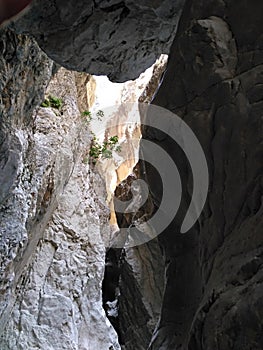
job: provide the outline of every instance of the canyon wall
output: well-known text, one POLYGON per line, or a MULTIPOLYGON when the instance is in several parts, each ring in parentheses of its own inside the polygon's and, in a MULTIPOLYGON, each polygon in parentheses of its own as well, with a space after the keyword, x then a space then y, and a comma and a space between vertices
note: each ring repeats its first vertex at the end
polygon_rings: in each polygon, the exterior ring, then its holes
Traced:
POLYGON ((2 113, 1 184, 1 297, 0 315, 1 325, 0 349, 13 349, 119 349, 117 336, 109 322, 102 307, 102 295, 101 286, 104 274, 105 254, 103 235, 107 235, 109 212, 106 202, 106 191, 103 179, 97 174, 92 172, 85 161, 92 137, 88 127, 79 110, 79 104, 83 106, 87 79, 79 75, 61 68, 52 78, 52 63, 34 41, 6 30, 2 35, 3 42, 2 77, 2 113), (62 101, 61 109, 39 107, 44 98, 44 90, 47 86, 46 96, 54 96, 62 101))
MULTIPOLYGON (((210 179, 207 201, 198 223, 185 235, 180 234, 180 228, 189 206, 192 193, 192 173, 182 149, 167 136, 155 129, 143 128, 143 138, 162 146, 177 164, 183 183, 183 195, 179 210, 173 221, 158 238, 158 245, 164 257, 156 259, 159 253, 149 254, 148 244, 135 248, 129 248, 124 254, 120 276, 120 287, 123 292, 119 297, 120 311, 119 331, 124 340, 123 349, 139 348, 152 350, 181 349, 195 350, 200 349, 261 349, 263 345, 262 334, 262 258, 262 71, 262 32, 259 25, 262 21, 262 3, 258 1, 235 3, 231 1, 213 1, 209 5, 188 0, 185 6, 177 33, 171 49, 168 64, 160 86, 151 103, 174 112, 191 127, 201 144, 207 160, 210 179), (150 320, 156 325, 154 315, 148 312, 143 300, 150 301, 149 284, 146 289, 140 284, 141 276, 151 266, 146 276, 150 279, 153 270, 157 277, 164 259, 164 293, 160 302, 158 288, 162 288, 162 280, 158 278, 154 289, 157 314, 159 305, 159 319, 153 334, 147 326, 150 320), (130 304, 131 295, 135 296, 141 312, 130 304)), ((161 200, 159 189, 162 185, 160 178, 149 164, 141 162, 141 177, 148 182, 156 210, 161 200)), ((119 217, 119 226, 128 227, 134 222, 124 214, 119 217)), ((127 190, 125 182, 122 191, 127 190)))
MULTIPOLYGON (((179 146, 157 130, 143 129, 143 137, 163 147, 176 163, 183 183, 183 194, 179 211, 170 225, 154 241, 142 246, 127 250, 117 257, 119 269, 116 285, 120 292, 118 318, 115 323, 122 349, 175 350, 208 350, 212 349, 259 350, 263 348, 262 249, 262 169, 263 3, 259 0, 213 0, 208 3, 204 1, 144 1, 137 4, 132 1, 69 2, 36 0, 26 14, 1 32, 1 107, 0 150, 1 260, 0 311, 1 349, 119 349, 117 337, 102 308, 102 284, 105 254, 103 238, 107 233, 109 213, 105 203, 106 193, 103 180, 82 161, 88 153, 91 137, 79 111, 76 75, 63 70, 58 72, 48 91, 65 100, 62 110, 39 108, 49 81, 59 68, 51 59, 68 68, 91 73, 106 74, 115 82, 137 77, 161 53, 170 53, 168 64, 152 103, 174 112, 191 127, 203 148, 209 168, 209 190, 206 204, 197 224, 183 236, 179 230, 192 196, 192 175, 188 161, 179 146)), ((139 172, 149 185, 153 205, 158 209, 160 180, 149 164, 140 162, 139 172)), ((125 217, 118 217, 120 226, 130 224, 125 217)), ((145 212, 148 216, 154 208, 145 206, 145 212)))
POLYGON ((139 2, 133 1, 99 0, 92 1, 82 0, 77 2, 72 0, 66 2, 59 0, 48 0, 44 2, 40 0, 35 0, 27 13, 15 23, 16 31, 27 33, 34 36, 43 50, 54 60, 67 68, 98 75, 107 75, 112 81, 121 82, 136 78, 146 69, 153 64, 162 53, 168 54, 178 23, 184 0, 170 1, 157 0, 153 1, 144 0, 139 2))
MULTIPOLYGON (((191 350, 212 349, 261 349, 263 345, 262 332, 262 315, 263 309, 262 286, 262 155, 263 39, 261 25, 263 18, 263 4, 259 1, 212 1, 208 4, 204 2, 188 1, 185 6, 180 25, 170 53, 168 64, 162 83, 152 103, 170 110, 182 118, 192 129, 202 145, 208 164, 210 177, 209 190, 206 204, 198 223, 185 236, 179 233, 180 226, 187 210, 192 193, 192 175, 184 155, 177 145, 162 134, 148 128, 143 136, 162 146, 173 158, 178 165, 184 186, 183 198, 177 215, 168 228, 158 238, 166 259, 166 276, 165 289, 159 323, 148 349, 187 349, 191 350)), ((159 181, 149 166, 147 180, 155 199, 158 195, 156 188, 159 181)))

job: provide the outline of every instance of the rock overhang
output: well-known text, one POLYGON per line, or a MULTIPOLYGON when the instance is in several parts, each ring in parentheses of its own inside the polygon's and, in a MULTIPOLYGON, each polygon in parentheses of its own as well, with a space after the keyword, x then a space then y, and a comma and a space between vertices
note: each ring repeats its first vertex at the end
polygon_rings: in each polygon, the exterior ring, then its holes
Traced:
POLYGON ((160 54, 168 53, 175 35, 184 0, 170 1, 150 1, 146 0, 138 2, 129 0, 123 1, 110 0, 94 1, 80 0, 76 1, 70 0, 66 2, 59 0, 48 0, 44 2, 35 0, 28 11, 13 23, 17 32, 30 34, 36 39, 40 47, 45 51, 47 55, 59 64, 69 69, 97 75, 107 75, 113 82, 122 82, 136 78, 146 69, 153 64, 160 54))

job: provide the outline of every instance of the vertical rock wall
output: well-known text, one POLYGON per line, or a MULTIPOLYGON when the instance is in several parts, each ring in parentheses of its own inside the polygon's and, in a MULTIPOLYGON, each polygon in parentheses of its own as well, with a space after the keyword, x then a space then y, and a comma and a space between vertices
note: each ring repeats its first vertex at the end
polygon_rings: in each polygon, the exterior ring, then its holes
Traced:
MULTIPOLYGON (((262 282, 262 137, 262 109, 263 45, 262 36, 263 6, 261 1, 223 1, 201 2, 189 1, 185 6, 179 29, 172 47, 166 72, 161 86, 153 102, 174 112, 187 122, 197 136, 203 148, 208 162, 210 177, 210 186, 206 206, 198 224, 186 235, 179 235, 179 228, 189 204, 186 197, 191 196, 191 173, 184 163, 181 151, 166 138, 159 142, 149 129, 143 136, 153 139, 162 145, 176 161, 185 184, 184 198, 178 215, 168 229, 159 238, 165 253, 166 263, 166 285, 159 326, 155 333, 150 346, 150 350, 185 349, 193 350, 210 349, 261 349, 263 345, 262 338, 263 323, 262 282)), ((153 192, 158 184, 151 175, 148 179, 153 192)))
POLYGON ((52 62, 42 53, 34 41, 7 31, 3 39, 2 82, 4 86, 2 92, 3 110, 1 131, 5 132, 1 150, 2 163, 1 194, 1 306, 0 311, 1 329, 0 348, 4 350, 13 349, 119 349, 117 337, 105 314, 102 305, 101 285, 104 273, 105 253, 103 238, 107 233, 109 214, 105 201, 106 195, 104 183, 100 176, 92 173, 85 161, 91 139, 90 132, 78 109, 78 94, 77 87, 80 79, 73 73, 61 68, 50 82, 45 96, 54 96, 61 99, 63 104, 61 109, 37 107, 44 98, 44 89, 51 77, 52 62))
MULTIPOLYGON (((123 265, 123 279, 120 283, 121 289, 120 317, 122 321, 119 327, 123 338, 123 348, 131 349, 135 346, 142 349, 161 350, 186 349, 190 350, 219 349, 261 349, 263 345, 262 336, 263 327, 262 280, 262 118, 262 37, 261 24, 263 20, 262 1, 247 2, 215 1, 209 3, 188 1, 185 6, 178 32, 172 47, 167 67, 161 84, 152 103, 166 108, 180 116, 191 127, 203 147, 209 168, 210 181, 207 202, 198 223, 185 235, 180 234, 180 226, 188 208, 192 185, 192 175, 182 150, 174 143, 148 128, 143 131, 143 137, 159 144, 170 154, 179 169, 184 188, 182 202, 177 215, 172 223, 158 238, 158 245, 162 252, 165 263, 164 291, 158 324, 148 344, 150 329, 144 326, 149 322, 149 313, 141 301, 145 298, 150 299, 148 292, 138 282, 138 267, 147 260, 147 245, 136 248, 132 255, 130 250, 127 255, 128 262, 123 265), (137 309, 131 301, 134 296, 141 306, 137 309), (132 333, 138 324, 139 330, 132 333)), ((146 179, 153 193, 161 186, 151 167, 146 165, 146 179)), ((161 260, 156 252, 150 259, 152 272, 156 270, 161 260)), ((120 218, 120 225, 128 226, 124 218, 120 218)))
MULTIPOLYGON (((147 245, 127 253, 122 287, 122 323, 123 345, 125 349, 177 350, 226 349, 259 350, 263 348, 262 335, 262 147, 262 76, 263 54, 262 26, 263 3, 259 0, 213 0, 209 2, 190 0, 185 2, 181 22, 171 49, 168 65, 161 84, 153 102, 176 113, 190 125, 203 147, 209 165, 210 183, 207 203, 198 223, 184 237, 178 232, 191 198, 191 172, 180 148, 165 138, 158 139, 150 129, 144 130, 144 137, 161 144, 177 163, 184 186, 182 203, 176 218, 155 242, 156 248, 147 256, 147 245), (150 277, 160 264, 162 258, 165 264, 164 283, 156 278, 151 289, 145 287, 144 260, 150 277), (153 309, 150 304, 160 283, 165 286, 161 301, 160 292, 153 309), (159 320, 153 333, 153 328, 159 313, 159 320), (132 299, 139 300, 135 309, 132 299)), ((116 337, 101 308, 101 284, 104 256, 102 241, 107 214, 103 200, 105 193, 94 194, 104 186, 99 178, 90 174, 82 160, 89 146, 90 139, 77 111, 76 90, 61 111, 41 110, 32 117, 34 108, 40 103, 46 86, 52 74, 52 63, 39 49, 34 41, 4 29, 1 38, 1 107, 0 150, 1 258, 0 311, 1 349, 12 349, 21 347, 53 349, 59 343, 62 348, 118 348, 116 337)), ((109 75, 113 80, 120 81, 136 76, 163 50, 168 53, 183 2, 113 2, 96 1, 85 6, 56 1, 42 3, 36 0, 31 11, 15 25, 17 30, 31 32, 50 56, 69 67, 109 75)), ((152 192, 158 187, 159 178, 146 166, 148 182, 152 192)), ((73 76, 65 74, 62 80, 69 87, 74 90, 73 76)), ((60 96, 61 86, 54 91, 60 96)))
MULTIPOLYGON (((5 324, 15 298, 14 290, 21 273, 17 271, 21 265, 21 258, 30 238, 26 225, 33 221, 36 214, 33 208, 37 198, 37 188, 41 187, 32 177, 32 172, 37 172, 40 179, 41 173, 34 159, 28 161, 32 145, 33 111, 35 106, 41 102, 46 87, 51 77, 53 63, 47 57, 44 53, 40 51, 36 43, 25 36, 17 36, 14 32, 7 30, 1 30, 1 57, 0 61, 1 69, 1 112, 0 145, 1 149, 0 198, 1 207, 0 214, 1 228, 0 226, 1 238, 0 246, 1 254, 1 276, 0 327, 2 331, 5 324)), ((28 261, 27 256, 23 262, 28 261)))
MULTIPOLYGON (((142 350, 147 348, 154 330, 157 325, 161 310, 163 292, 164 290, 164 277, 165 273, 163 256, 157 238, 145 244, 137 247, 122 249, 110 249, 107 254, 107 262, 104 283, 104 300, 106 311, 108 308, 108 301, 112 305, 116 305, 118 312, 109 318, 117 330, 122 348, 126 350, 140 349, 142 350)), ((152 99, 157 89, 166 66, 167 60, 166 56, 162 55, 152 68, 152 72, 151 77, 138 99, 140 103, 149 103, 152 99)), ((129 202, 132 198, 131 186, 134 180, 138 179, 140 170, 140 162, 134 168, 132 174, 118 185, 115 191, 115 196, 120 200, 124 202, 129 202)), ((135 219, 144 216, 149 216, 152 211, 151 203, 149 200, 139 213, 134 212, 130 213, 116 213, 117 221, 120 228, 124 229, 134 224, 135 219)), ((110 316, 111 309, 107 312, 110 316)), ((119 118, 123 117, 121 112, 119 118)))

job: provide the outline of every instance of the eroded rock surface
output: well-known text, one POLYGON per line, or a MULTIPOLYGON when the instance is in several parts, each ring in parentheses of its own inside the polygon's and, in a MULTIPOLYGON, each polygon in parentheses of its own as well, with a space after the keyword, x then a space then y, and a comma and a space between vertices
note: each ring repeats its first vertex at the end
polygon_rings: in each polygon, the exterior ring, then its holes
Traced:
MULTIPOLYGON (((187 349, 191 350, 212 349, 261 349, 263 345, 262 340, 262 292, 263 288, 262 281, 262 162, 262 112, 263 42, 259 23, 263 20, 262 2, 257 1, 236 3, 232 1, 213 1, 209 6, 194 1, 188 3, 182 16, 182 22, 172 48, 163 82, 153 102, 170 110, 185 120, 198 137, 206 155, 210 176, 210 186, 206 205, 198 224, 187 235, 179 235, 179 229, 188 207, 191 194, 191 173, 180 150, 167 139, 158 140, 157 134, 148 129, 143 136, 152 139, 166 149, 178 165, 185 185, 185 194, 178 214, 171 226, 158 238, 165 252, 166 266, 166 285, 159 325, 154 335, 149 349, 187 349)), ((157 180, 149 170, 148 180, 153 193, 156 193, 157 180)))
POLYGON ((108 75, 111 80, 120 82, 138 77, 140 73, 153 64, 160 54, 168 53, 176 30, 184 0, 170 1, 121 1, 111 0, 89 1, 85 0, 77 2, 73 0, 65 2, 60 0, 44 2, 37 0, 32 5, 30 10, 16 25, 17 30, 32 34, 36 39, 43 50, 54 60, 67 68, 86 72, 98 75, 108 75))
MULTIPOLYGON (((138 349, 142 350, 147 348, 154 330, 157 324, 161 309, 163 291, 164 287, 164 262, 157 238, 146 244, 136 247, 121 249, 112 248, 107 251, 107 261, 103 286, 103 297, 104 305, 110 320, 117 331, 122 349, 129 350, 138 349), (112 314, 111 304, 115 306, 117 312, 112 314)), ((138 177, 139 166, 137 165, 131 175, 116 188, 115 195, 117 199, 128 203, 132 198, 131 185, 138 177)), ((151 211, 151 201, 147 201, 142 210, 134 216, 135 213, 116 213, 118 224, 123 230, 133 224, 135 220, 141 218, 151 211)))
MULTIPOLYGON (((1 265, 1 274, 0 329, 2 330, 10 310, 12 302, 15 297, 14 292, 17 277, 15 269, 18 268, 21 253, 30 241, 26 225, 36 217, 35 206, 38 197, 40 211, 41 203, 44 193, 37 197, 37 191, 41 189, 42 176, 46 169, 44 163, 42 168, 38 166, 36 158, 30 160, 32 146, 33 108, 41 102, 46 87, 51 76, 53 64, 44 53, 40 51, 35 41, 23 36, 18 36, 10 30, 1 30, 1 111, 0 144, 1 148, 0 199, 1 241, 0 245, 1 265), (32 179, 32 173, 37 173, 36 177, 32 179), (39 185, 36 180, 37 175, 39 179, 39 185)), ((48 176, 42 182, 47 182, 48 176)))
MULTIPOLYGON (((180 25, 171 49, 169 60, 160 88, 153 102, 176 113, 187 122, 197 136, 204 150, 209 165, 210 183, 207 203, 198 223, 184 236, 178 233, 191 197, 191 172, 183 153, 178 146, 148 129, 144 131, 144 137, 161 144, 173 158, 179 168, 184 187, 182 204, 175 220, 154 242, 156 249, 147 250, 147 245, 128 251, 120 287, 121 295, 122 344, 124 349, 179 350, 208 350, 212 349, 259 350, 263 349, 262 260, 262 96, 263 77, 262 1, 213 0, 209 2, 190 0, 185 3, 180 25), (143 272, 152 277, 160 266, 160 258, 165 265, 165 273, 149 289, 143 272), (165 293, 158 292, 158 299, 153 297, 161 283, 165 293)), ((101 181, 96 177, 91 185, 92 178, 81 160, 84 149, 88 149, 90 140, 83 137, 84 128, 73 100, 68 101, 69 116, 41 110, 32 118, 34 108, 40 103, 46 86, 52 74, 52 62, 39 49, 34 40, 2 30, 1 45, 1 153, 0 197, 1 207, 1 305, 0 328, 3 333, 0 344, 3 349, 35 348, 52 349, 52 340, 64 349, 118 348, 115 334, 107 322, 100 305, 104 252, 100 243, 103 237, 100 224, 107 216, 104 203, 97 203, 94 198, 104 198, 104 191, 97 196, 92 192, 101 181), (92 209, 102 215, 93 218, 92 209), (90 229, 85 231, 88 220, 90 229)), ((108 74, 112 80, 120 81, 135 77, 153 62, 159 53, 168 52, 182 6, 182 2, 144 1, 137 4, 130 1, 69 2, 36 0, 30 12, 12 27, 18 31, 32 34, 49 56, 67 67, 99 74, 108 74)), ((152 193, 156 193, 160 179, 146 166, 148 182, 152 193)))
MULTIPOLYGON (((259 23, 262 19, 262 3, 256 1, 252 4, 245 1, 241 3, 214 1, 208 6, 202 2, 188 1, 185 7, 179 29, 172 47, 167 67, 160 87, 152 103, 166 108, 180 116, 194 130, 203 148, 209 166, 210 184, 206 206, 197 224, 185 235, 180 234, 180 227, 189 205, 192 192, 192 174, 184 154, 177 144, 155 130, 143 127, 143 137, 163 147, 171 156, 178 167, 183 183, 183 194, 180 208, 174 220, 158 239, 165 263, 165 284, 158 324, 148 345, 149 328, 145 327, 150 316, 142 302, 139 310, 130 306, 129 301, 133 295, 141 302, 148 292, 138 285, 138 277, 134 262, 123 265, 124 279, 120 281, 120 286, 130 286, 120 298, 121 304, 127 315, 122 315, 124 328, 118 332, 126 332, 123 348, 132 349, 130 337, 135 341, 138 348, 153 350, 256 349, 262 349, 263 312, 262 295, 262 264, 263 260, 262 239, 262 104, 263 41, 259 23), (140 342, 132 332, 137 324, 144 325, 140 327, 140 342), (247 30, 244 34, 244 22, 247 30), (126 322, 128 318, 130 327, 126 322)), ((146 176, 156 207, 161 200, 159 193, 162 185, 159 178, 150 165, 146 163, 146 176)), ((150 256, 146 254, 135 258, 141 274, 144 262, 150 256)), ((159 267, 160 261, 153 254, 150 259, 152 272, 159 267)), ((121 227, 129 227, 125 213, 120 221, 121 227)), ((135 249, 139 251, 147 250, 147 244, 135 249)))
POLYGON ((6 83, 2 92, 2 133, 6 132, 4 136, 1 150, 2 162, 1 233, 1 294, 0 315, 1 327, 0 348, 5 350, 12 349, 119 349, 117 336, 109 322, 102 307, 101 285, 104 273, 105 249, 103 238, 107 233, 109 214, 105 201, 106 193, 103 181, 98 175, 92 173, 84 160, 88 152, 92 136, 78 109, 78 94, 75 73, 60 69, 49 85, 46 95, 54 96, 62 101, 62 109, 37 107, 33 114, 33 108, 43 100, 45 88, 51 77, 52 63, 33 41, 25 37, 6 32, 7 37, 11 42, 4 37, 3 74, 1 82, 6 83), (5 192, 6 178, 11 183, 5 192), (14 175, 8 169, 15 169, 14 175))

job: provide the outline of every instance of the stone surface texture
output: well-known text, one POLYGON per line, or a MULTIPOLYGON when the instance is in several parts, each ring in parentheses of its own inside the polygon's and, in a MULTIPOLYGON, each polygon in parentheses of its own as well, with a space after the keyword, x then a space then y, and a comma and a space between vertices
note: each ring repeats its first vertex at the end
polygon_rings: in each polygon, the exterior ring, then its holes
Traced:
MULTIPOLYGON (((40 170, 35 158, 30 160, 33 143, 32 137, 33 131, 33 114, 34 106, 40 103, 52 72, 52 62, 39 49, 35 42, 24 36, 18 36, 11 31, 1 29, 1 118, 0 139, 1 149, 0 198, 1 208, 0 212, 1 222, 0 230, 1 234, 0 252, 1 260, 1 274, 0 329, 2 330, 7 316, 10 312, 13 297, 15 299, 14 290, 20 272, 17 271, 22 264, 20 260, 24 250, 30 240, 27 224, 32 223, 36 214, 36 201, 38 200, 38 210, 41 210, 41 201, 44 195, 47 184, 41 187, 43 174, 46 170, 44 163, 40 170), (31 173, 36 173, 33 179, 31 173), (37 191, 41 189, 39 197, 37 191)), ((43 182, 47 182, 47 175, 43 182)), ((28 255, 24 262, 28 260, 28 255)))
POLYGON ((105 253, 103 238, 107 233, 109 211, 106 205, 106 193, 104 183, 101 177, 92 172, 84 160, 88 152, 92 136, 78 109, 78 93, 77 88, 81 83, 74 73, 61 68, 52 79, 46 92, 46 96, 56 96, 63 101, 62 110, 38 107, 34 110, 28 106, 34 105, 30 99, 35 99, 39 105, 43 98, 43 89, 50 79, 52 63, 39 49, 35 42, 25 37, 6 32, 15 44, 6 49, 2 65, 10 70, 4 92, 3 123, 9 123, 5 140, 12 145, 1 149, 1 155, 6 164, 2 171, 1 232, 1 304, 0 313, 1 327, 0 348, 4 350, 12 349, 120 349, 116 334, 109 322, 102 307, 102 296, 101 285, 104 273, 105 253), (9 188, 4 192, 8 174, 10 183, 9 188), (7 55, 15 57, 13 66, 7 55), (9 110, 8 98, 13 99, 9 110), (7 173, 14 168, 16 173, 7 173), (11 116, 14 120, 11 125, 11 116))
MULTIPOLYGON (((157 238, 143 245, 137 247, 121 249, 112 248, 107 253, 107 260, 103 290, 104 303, 116 301, 118 308, 118 315, 109 318, 117 331, 122 349, 131 350, 135 348, 141 350, 147 348, 154 330, 157 324, 161 309, 164 286, 165 265, 161 250, 157 238)), ((137 164, 132 174, 116 188, 115 195, 117 199, 127 202, 132 199, 131 185, 138 177, 139 166, 137 164)), ((151 210, 151 201, 147 201, 142 209, 134 218, 134 213, 125 213, 127 214, 116 213, 117 221, 120 228, 128 227, 133 224, 135 220, 147 215, 151 210)))
MULTIPOLYGON (((60 95, 65 91, 75 89, 72 73, 65 73, 57 90, 51 83, 50 90, 67 101, 61 111, 34 108, 40 105, 47 84, 57 68, 38 47, 35 40, 52 59, 69 68, 96 74, 107 74, 114 82, 136 77, 162 53, 170 52, 167 67, 152 103, 166 108, 180 116, 192 129, 201 143, 208 163, 210 180, 206 205, 196 225, 185 235, 180 234, 180 228, 191 198, 192 174, 186 158, 180 147, 154 129, 143 129, 143 137, 159 144, 169 153, 179 169, 183 185, 182 202, 173 222, 154 242, 115 255, 117 271, 112 288, 104 281, 104 290, 111 290, 112 313, 117 316, 114 325, 119 334, 119 342, 124 350, 261 350, 263 346, 263 314, 262 181, 263 37, 262 33, 263 13, 263 0, 231 0, 141 1, 45 1, 35 0, 30 11, 7 29, 1 29, 1 79, 0 178, 1 262, 0 311, 1 349, 65 349, 106 350, 119 348, 116 335, 106 319, 102 306, 101 286, 104 268, 104 241, 109 213, 105 206, 106 193, 102 180, 83 161, 88 152, 91 137, 77 107, 77 91, 73 92, 74 98, 60 95), (16 34, 11 30, 30 34, 34 39, 16 34), (120 303, 116 311, 114 292, 120 303)), ((149 165, 140 163, 140 174, 149 184, 153 201, 143 209, 148 216, 159 203, 160 179, 149 165)), ((117 219, 121 226, 131 224, 130 218, 123 216, 117 219)))
MULTIPOLYGON (((180 116, 192 128, 203 147, 209 168, 210 183, 207 201, 199 221, 190 232, 184 235, 179 234, 179 229, 188 207, 191 194, 191 174, 185 158, 180 149, 167 138, 158 138, 159 134, 147 129, 143 136, 160 144, 171 155, 178 166, 185 190, 178 214, 172 223, 158 238, 166 260, 166 276, 165 289, 159 324, 153 336, 149 349, 153 350, 180 349, 197 350, 206 349, 253 349, 260 350, 263 345, 262 331, 263 307, 262 293, 263 289, 262 268, 263 257, 262 242, 262 156, 263 38, 260 24, 263 19, 263 4, 259 1, 242 1, 238 3, 231 1, 213 1, 207 6, 204 1, 188 1, 185 6, 180 26, 171 50, 167 68, 161 86, 152 103, 168 109, 180 116)), ((148 168, 148 182, 153 193, 155 193, 158 180, 148 168)))
MULTIPOLYGON (((112 323, 118 332, 120 343, 123 349, 127 350, 140 349, 145 349, 149 343, 153 332, 157 324, 161 309, 163 291, 164 287, 164 261, 157 238, 144 245, 127 249, 109 249, 106 256, 106 268, 103 289, 103 297, 105 308, 112 323), (111 309, 108 310, 109 302, 117 306, 117 314, 111 317, 111 309)), ((151 76, 146 85, 143 81, 142 77, 135 82, 129 82, 125 87, 121 103, 130 102, 150 103, 159 84, 167 62, 167 57, 163 54, 156 62, 151 70, 151 76), (138 88, 134 91, 134 83, 138 84, 138 88)), ((115 197, 124 202, 129 202, 132 198, 131 186, 134 180, 138 179, 139 173, 139 164, 132 170, 135 160, 134 153, 129 150, 124 150, 128 161, 122 163, 117 169, 118 179, 114 185, 118 185, 115 191, 115 197), (124 179, 123 174, 128 178, 120 183, 120 181, 124 179)), ((149 200, 138 214, 130 213, 123 214, 117 213, 115 217, 120 228, 126 228, 133 224, 135 220, 146 216, 152 212, 152 206, 149 200)), ((121 126, 115 129, 120 138, 123 136, 122 128, 126 135, 126 144, 139 138, 141 133, 140 130, 131 136, 130 130, 125 127, 125 117, 129 116, 129 111, 122 108, 112 121, 107 125, 116 125, 116 118, 121 126)), ((113 237, 118 237, 118 232, 115 230, 113 237)), ((138 158, 138 148, 135 153, 138 158)), ((112 176, 110 172, 108 176, 112 176)))
POLYGON ((37 40, 41 48, 54 60, 67 68, 86 72, 97 75, 103 74, 108 75, 111 80, 120 82, 138 77, 140 73, 153 64, 160 54, 168 53, 178 22, 184 0, 170 1, 154 0, 135 1, 99 0, 92 1, 84 0, 79 1, 71 0, 66 2, 59 0, 50 0, 43 2, 39 0, 34 0, 30 10, 16 23, 17 30, 32 34, 37 40))
MULTIPOLYGON (((185 235, 180 234, 180 227, 189 205, 192 191, 192 174, 184 154, 176 144, 155 130, 143 128, 143 137, 163 147, 171 156, 179 169, 184 189, 180 208, 174 220, 158 239, 165 264, 164 287, 158 323, 148 344, 150 330, 146 326, 150 317, 141 301, 145 298, 150 299, 147 291, 137 285, 140 279, 134 266, 140 266, 148 258, 147 266, 151 266, 151 271, 157 271, 160 266, 161 259, 155 259, 156 255, 137 255, 128 268, 124 258, 119 285, 121 289, 119 334, 124 334, 124 349, 138 348, 156 350, 261 349, 263 345, 262 332, 263 301, 262 296, 263 286, 262 264, 263 260, 262 241, 262 137, 263 133, 262 116, 263 39, 260 24, 263 19, 262 1, 235 3, 231 1, 214 1, 208 6, 203 2, 188 1, 185 6, 161 84, 152 102, 177 114, 192 128, 202 145, 209 167, 210 181, 207 202, 198 223, 185 235), (132 295, 136 297, 136 308, 130 302, 132 295), (139 325, 137 335, 131 333, 139 325)), ((157 191, 162 185, 159 178, 148 163, 140 165, 141 169, 146 168, 146 176, 142 170, 141 176, 148 182, 156 208, 161 200, 157 191)), ((121 227, 127 227, 133 222, 124 215, 118 220, 121 227)), ((145 245, 135 249, 142 251, 148 249, 145 245)), ((126 256, 130 262, 130 249, 126 256)))

